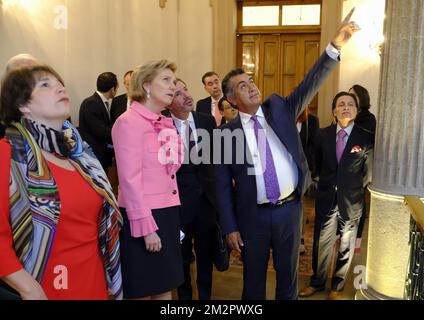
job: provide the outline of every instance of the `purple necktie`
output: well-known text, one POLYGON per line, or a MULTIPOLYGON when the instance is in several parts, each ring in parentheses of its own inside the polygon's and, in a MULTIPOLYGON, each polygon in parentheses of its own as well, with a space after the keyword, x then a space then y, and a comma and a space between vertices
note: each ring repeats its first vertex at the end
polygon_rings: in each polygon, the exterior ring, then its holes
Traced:
POLYGON ((194 146, 195 148, 196 144, 195 137, 194 137, 192 129, 190 125, 189 126, 189 122, 187 122, 188 130, 189 133, 188 134, 189 136, 188 137, 189 141, 188 146, 190 152, 194 146))
MULTIPOLYGON (((268 140, 267 140, 265 136, 266 147, 265 151, 266 155, 260 154, 260 157, 262 165, 265 169, 264 173, 263 173, 267 198, 269 199, 271 203, 276 203, 280 196, 280 192, 278 180, 275 167, 273 158, 268 140)), ((258 133, 260 129, 263 129, 261 125, 258 120, 256 115, 254 115, 250 118, 254 121, 254 126, 255 136, 258 143, 258 133)), ((264 149, 258 145, 259 152, 264 149)))
POLYGON ((337 162, 339 163, 343 153, 345 146, 345 144, 344 139, 347 134, 342 128, 338 133, 338 138, 336 144, 336 154, 337 162))

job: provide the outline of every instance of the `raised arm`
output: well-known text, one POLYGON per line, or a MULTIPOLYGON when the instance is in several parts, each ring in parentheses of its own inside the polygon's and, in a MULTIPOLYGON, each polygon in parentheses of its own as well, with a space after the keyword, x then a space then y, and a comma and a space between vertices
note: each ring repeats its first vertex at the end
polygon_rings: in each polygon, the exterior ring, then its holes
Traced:
POLYGON ((339 61, 339 52, 343 46, 347 43, 354 33, 360 30, 356 23, 350 20, 355 8, 353 8, 345 18, 332 40, 324 52, 315 63, 303 80, 287 99, 288 104, 290 107, 290 111, 294 113, 294 118, 297 119, 298 115, 305 109, 317 92, 327 77, 337 65, 339 61))
POLYGON ((360 30, 359 26, 353 21, 350 21, 355 9, 355 7, 351 9, 351 10, 347 15, 342 22, 342 23, 334 37, 331 42, 330 42, 332 46, 339 50, 347 43, 354 33, 360 30))

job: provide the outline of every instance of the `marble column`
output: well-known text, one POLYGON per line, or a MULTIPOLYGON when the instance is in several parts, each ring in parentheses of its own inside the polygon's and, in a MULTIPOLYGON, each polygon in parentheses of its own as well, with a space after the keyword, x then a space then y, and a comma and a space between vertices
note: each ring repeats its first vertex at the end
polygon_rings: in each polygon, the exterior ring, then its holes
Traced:
POLYGON ((373 167, 373 181, 370 187, 371 195, 371 204, 368 240, 368 250, 366 270, 366 289, 359 290, 363 297, 370 299, 402 299, 403 295, 409 251, 408 247, 410 210, 404 203, 404 195, 424 196, 424 50, 424 1, 420 0, 399 1, 395 0, 386 0, 386 16, 384 30, 385 41, 383 45, 380 84, 378 120, 373 167))

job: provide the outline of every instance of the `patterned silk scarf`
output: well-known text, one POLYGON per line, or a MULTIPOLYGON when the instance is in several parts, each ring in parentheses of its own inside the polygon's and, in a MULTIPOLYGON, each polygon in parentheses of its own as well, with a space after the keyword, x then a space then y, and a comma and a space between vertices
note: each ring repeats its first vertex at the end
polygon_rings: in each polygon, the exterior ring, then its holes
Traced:
POLYGON ((63 131, 59 132, 39 123, 26 119, 22 119, 21 123, 14 122, 6 131, 6 136, 12 146, 12 154, 10 174, 10 214, 14 245, 16 253, 26 271, 41 283, 51 250, 60 213, 60 198, 55 180, 42 154, 41 149, 68 158, 72 164, 87 182, 103 199, 103 209, 98 236, 108 287, 117 300, 122 298, 122 284, 119 247, 119 230, 122 225, 122 218, 117 206, 113 192, 106 175, 87 143, 82 140, 77 130, 66 120, 64 124, 63 131))

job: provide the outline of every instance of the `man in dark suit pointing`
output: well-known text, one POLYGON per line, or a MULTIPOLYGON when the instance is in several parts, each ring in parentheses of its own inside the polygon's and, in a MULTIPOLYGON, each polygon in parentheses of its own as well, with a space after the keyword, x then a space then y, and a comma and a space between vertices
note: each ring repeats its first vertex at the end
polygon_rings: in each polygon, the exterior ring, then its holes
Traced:
POLYGON ((252 78, 241 69, 235 69, 229 72, 222 82, 224 96, 239 110, 239 116, 221 128, 225 139, 225 132, 232 132, 240 139, 231 139, 230 143, 222 143, 221 150, 224 156, 216 167, 216 182, 218 206, 221 226, 230 247, 241 252, 243 261, 243 289, 242 298, 262 300, 266 298, 266 278, 270 248, 272 248, 274 267, 276 271, 276 299, 297 299, 297 272, 301 222, 302 215, 300 197, 303 193, 305 176, 309 174, 306 159, 303 152, 296 125, 297 116, 304 110, 328 75, 338 64, 340 49, 358 28, 354 22, 349 22, 353 9, 345 19, 331 43, 299 85, 287 98, 274 94, 270 98, 263 102, 259 91, 252 78), (240 145, 244 147, 241 159, 240 155, 240 145))

